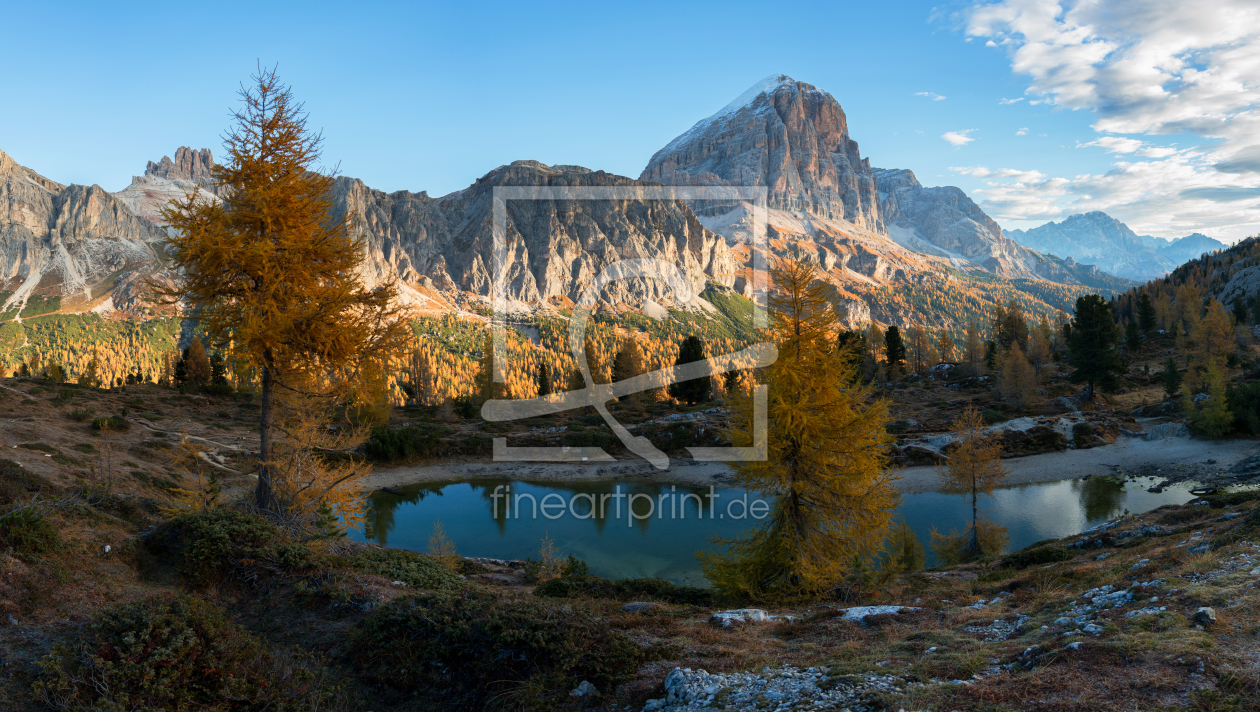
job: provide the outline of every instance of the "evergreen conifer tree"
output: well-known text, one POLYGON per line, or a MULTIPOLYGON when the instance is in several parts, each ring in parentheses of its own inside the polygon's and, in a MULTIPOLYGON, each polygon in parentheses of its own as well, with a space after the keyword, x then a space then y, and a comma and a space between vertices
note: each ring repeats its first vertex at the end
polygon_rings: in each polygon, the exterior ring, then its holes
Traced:
POLYGON ((904 373, 905 368, 906 348, 897 325, 891 325, 885 335, 884 339, 885 351, 885 358, 891 377, 895 373, 904 373))
POLYGON ((1177 392, 1181 385, 1182 378, 1179 372, 1175 358, 1171 356, 1165 361, 1161 376, 1161 380, 1167 397, 1171 398, 1177 392))
POLYGON ((1148 293, 1143 292, 1138 303, 1138 326, 1142 333, 1149 334, 1155 329, 1157 321, 1157 315, 1155 307, 1148 293))
POLYGON ((1139 349, 1141 341, 1141 334, 1137 322, 1133 320, 1129 320, 1126 324, 1125 329, 1125 335, 1126 347, 1131 353, 1135 352, 1139 349))
MULTIPOLYGON (((698 378, 674 383, 669 386, 669 395, 682 402, 693 404, 708 401, 712 396, 712 384, 710 375, 698 378)), ((679 355, 675 363, 677 366, 706 359, 704 342, 697 336, 692 335, 685 338, 680 346, 679 355)))
POLYGON ((1069 379, 1076 383, 1088 384, 1087 400, 1092 399, 1096 385, 1109 389, 1116 381, 1116 376, 1121 369, 1115 345, 1117 336, 1110 306, 1104 298, 1094 293, 1077 298, 1075 309, 1075 314, 1068 332, 1069 362, 1075 369, 1069 379))

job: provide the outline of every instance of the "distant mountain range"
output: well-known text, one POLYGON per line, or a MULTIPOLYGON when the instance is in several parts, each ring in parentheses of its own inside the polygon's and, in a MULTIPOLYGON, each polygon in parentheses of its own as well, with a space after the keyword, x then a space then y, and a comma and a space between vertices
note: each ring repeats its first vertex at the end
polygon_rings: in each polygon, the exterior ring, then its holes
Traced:
MULTIPOLYGON (((544 309, 569 305, 607 264, 626 257, 651 257, 678 265, 698 292, 709 283, 754 297, 747 276, 753 231, 763 223, 770 253, 812 255, 836 285, 854 326, 868 321, 959 328, 969 318, 983 318, 995 303, 1018 298, 1030 314, 1068 307, 1079 293, 1128 289, 1133 283, 1064 249, 1055 257, 1020 243, 1021 231, 1007 233, 958 187, 924 187, 910 170, 873 168, 850 136, 844 111, 829 93, 781 74, 765 79, 655 153, 637 180, 576 166, 549 166, 533 161, 516 161, 491 171, 465 189, 435 199, 424 192, 374 190, 357 179, 341 176, 334 185, 336 210, 354 216, 366 243, 365 277, 370 283, 398 275, 406 299, 424 311, 468 310, 486 303, 491 284, 492 189, 496 186, 615 186, 628 191, 623 199, 593 205, 574 201, 510 201, 507 206, 508 296, 516 309, 544 309), (635 187, 660 183, 676 185, 763 185, 769 188, 768 212, 760 222, 747 202, 697 204, 641 198, 635 187)), ((6 266, 2 312, 23 309, 32 297, 57 298, 61 310, 143 319, 155 313, 140 295, 141 278, 178 279, 164 271, 160 242, 166 232, 159 212, 173 198, 193 191, 210 201, 223 195, 211 176, 214 163, 210 150, 181 147, 174 157, 148 162, 144 174, 116 194, 94 186, 61 186, 0 154, 0 261, 6 266)), ((603 294, 611 306, 705 308, 701 300, 677 304, 652 276, 617 283, 603 294)), ((1134 248, 1151 252, 1191 246, 1190 238, 1152 249, 1133 236, 1134 248)), ((1158 271, 1162 261, 1140 267, 1158 271)))
POLYGON ((1198 233, 1173 240, 1136 234, 1123 223, 1099 210, 1088 213, 1073 215, 1058 223, 1053 222, 1028 230, 1008 230, 1003 233, 1017 242, 1040 252, 1089 262, 1114 275, 1135 280, 1146 280, 1162 277, 1177 266, 1208 252, 1225 248, 1225 244, 1198 233))

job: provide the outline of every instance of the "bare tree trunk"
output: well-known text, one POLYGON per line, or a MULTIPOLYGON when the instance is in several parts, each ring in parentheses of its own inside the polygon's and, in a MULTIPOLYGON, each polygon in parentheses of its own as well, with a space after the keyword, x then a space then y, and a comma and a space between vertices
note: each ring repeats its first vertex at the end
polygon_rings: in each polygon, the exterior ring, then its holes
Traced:
POLYGON ((973 519, 973 532, 972 549, 974 554, 980 555, 980 546, 978 536, 978 498, 975 475, 973 475, 972 497, 973 519))
POLYGON ((262 370, 260 439, 258 481, 255 493, 255 504, 261 511, 271 511, 275 509, 275 496, 272 484, 272 439, 274 419, 274 379, 272 367, 264 363, 262 370))

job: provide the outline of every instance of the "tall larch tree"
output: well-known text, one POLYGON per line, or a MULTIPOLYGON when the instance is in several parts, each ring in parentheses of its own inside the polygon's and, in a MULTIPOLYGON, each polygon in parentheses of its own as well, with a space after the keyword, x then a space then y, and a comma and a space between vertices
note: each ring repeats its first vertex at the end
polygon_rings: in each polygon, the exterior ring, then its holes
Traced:
POLYGON ((1001 462, 1000 457, 1002 446, 1000 439, 985 431, 982 414, 974 405, 970 405, 951 424, 950 431, 956 446, 946 463, 936 469, 942 492, 964 494, 970 501, 972 511, 971 542, 971 553, 976 554, 981 553, 981 530, 978 506, 978 498, 983 495, 991 495, 996 488, 1005 481, 1008 472, 1001 462))
MULTIPOLYGON (((813 598, 842 582, 856 557, 869 562, 882 548, 898 498, 889 464, 888 405, 862 384, 848 355, 834 346, 839 320, 831 301, 831 290, 818 277, 817 266, 803 261, 782 261, 772 269, 773 289, 769 301, 772 335, 779 348, 778 360, 763 370, 768 387, 767 460, 738 462, 733 466, 740 486, 774 500, 767 517, 744 537, 726 542, 726 551, 703 554, 701 563, 710 581, 723 593, 754 600, 797 600, 813 598)), ((750 447, 755 441, 752 397, 736 397, 728 436, 736 447, 750 447)))
POLYGON ((167 300, 184 303, 212 344, 255 367, 261 379, 259 466, 254 502, 261 511, 278 512, 279 506, 273 479, 282 469, 274 454, 277 387, 298 389, 363 362, 393 353, 402 345, 406 326, 395 303, 396 286, 392 282, 368 289, 357 276, 366 251, 346 216, 335 216, 332 194, 333 174, 316 170, 322 137, 307 129, 307 114, 273 70, 264 70, 239 92, 244 106, 233 113, 235 125, 224 138, 228 162, 214 168, 213 177, 223 189, 221 201, 206 200, 193 193, 171 203, 162 213, 169 226, 167 252, 184 281, 175 288, 155 287, 167 300))
MULTIPOLYGON (((613 382, 620 382, 641 375, 646 372, 643 355, 637 340, 632 337, 627 339, 616 355, 613 366, 613 382)), ((619 397, 623 401, 639 402, 642 394, 637 393, 619 397)))

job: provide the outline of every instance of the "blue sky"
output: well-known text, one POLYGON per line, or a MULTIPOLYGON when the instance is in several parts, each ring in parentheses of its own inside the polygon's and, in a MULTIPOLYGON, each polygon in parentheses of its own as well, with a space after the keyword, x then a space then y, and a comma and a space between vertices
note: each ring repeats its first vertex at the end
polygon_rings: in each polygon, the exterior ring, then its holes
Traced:
MULTIPOLYGON (((6 8, 0 87, 12 103, 0 115, 0 150, 54 180, 122 189, 143 166, 182 145, 218 149, 238 87, 260 63, 277 66, 326 137, 325 160, 377 189, 444 193, 463 188, 494 167, 517 159, 576 164, 636 177, 655 150, 765 76, 779 71, 832 92, 848 114, 851 135, 874 166, 912 168, 925 185, 959 185, 1007 227, 1030 227, 1086 209, 1106 209, 1141 232, 1174 237, 1198 230, 1228 239, 1251 233, 1260 216, 1236 198, 1254 187, 1255 172, 1213 175, 1206 152, 1198 155, 1186 185, 1213 190, 1228 185, 1230 199, 1167 207, 1169 188, 1114 175, 1119 160, 1132 167, 1170 158, 1137 156, 1137 149, 1246 151, 1255 141, 1180 131, 1183 123, 1125 124, 1126 133, 1103 134, 1090 126, 1115 115, 1114 102, 1080 100, 1081 92, 1037 75, 1078 59, 1050 56, 1038 67, 1035 38, 1061 49, 1073 29, 1071 11, 1028 18, 1020 0, 980 6, 907 1, 878 3, 550 3, 171 4, 69 4, 54 14, 31 3, 6 8), (1237 214, 1223 221, 1211 210, 1220 203, 1237 214), (957 146, 941 137, 952 132, 973 140, 957 146), (1109 146, 1078 147, 1110 136, 1109 146)), ((1096 42, 1116 43, 1115 57, 1144 38, 1142 27, 1093 25, 1096 42)))

